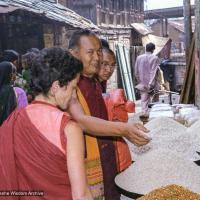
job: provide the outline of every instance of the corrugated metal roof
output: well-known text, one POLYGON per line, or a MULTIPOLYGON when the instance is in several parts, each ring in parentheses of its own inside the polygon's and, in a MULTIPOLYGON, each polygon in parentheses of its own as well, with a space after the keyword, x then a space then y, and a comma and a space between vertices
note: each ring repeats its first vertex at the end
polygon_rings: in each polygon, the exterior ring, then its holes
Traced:
POLYGON ((88 29, 96 29, 98 30, 99 28, 89 20, 79 15, 73 11, 68 8, 61 5, 62 4, 54 3, 49 0, 0 0, 0 13, 5 13, 12 12, 15 10, 24 10, 32 12, 37 14, 41 14, 46 17, 50 19, 70 25, 77 28, 88 29))
MULTIPOLYGON (((184 19, 180 19, 178 20, 172 20, 168 21, 169 24, 181 32, 184 33, 184 19)), ((194 17, 192 20, 191 18, 192 32, 194 32, 195 26, 195 22, 194 17)))
POLYGON ((146 35, 152 33, 153 33, 153 32, 150 27, 149 27, 143 23, 132 23, 131 26, 138 32, 142 35, 146 35))
POLYGON ((1 14, 12 12, 16 10, 18 8, 16 7, 12 6, 8 6, 6 5, 5 7, 5 3, 3 6, 3 3, 2 5, 0 1, 0 13, 3 13, 1 14))

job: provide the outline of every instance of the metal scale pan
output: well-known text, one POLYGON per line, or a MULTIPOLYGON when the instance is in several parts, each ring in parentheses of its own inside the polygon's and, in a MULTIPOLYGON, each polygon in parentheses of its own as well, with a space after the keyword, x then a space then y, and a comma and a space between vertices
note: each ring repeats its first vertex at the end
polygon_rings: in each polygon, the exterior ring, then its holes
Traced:
POLYGON ((144 195, 132 192, 128 191, 121 187, 120 186, 120 185, 117 181, 117 179, 115 179, 115 184, 119 192, 124 195, 130 198, 135 199, 139 198, 143 196, 144 196, 144 195))
POLYGON ((117 187, 119 192, 124 195, 130 198, 135 199, 139 198, 143 196, 145 196, 140 194, 139 194, 127 191, 123 189, 116 184, 116 181, 115 184, 117 187))

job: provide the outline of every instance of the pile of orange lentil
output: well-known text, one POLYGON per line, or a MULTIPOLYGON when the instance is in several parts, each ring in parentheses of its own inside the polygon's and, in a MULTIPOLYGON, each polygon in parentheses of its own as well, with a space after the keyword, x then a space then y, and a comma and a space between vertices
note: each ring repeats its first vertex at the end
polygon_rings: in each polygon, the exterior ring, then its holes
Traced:
POLYGON ((169 185, 158 189, 156 189, 144 196, 139 198, 138 200, 200 200, 200 194, 195 193, 181 186, 175 185, 169 185))

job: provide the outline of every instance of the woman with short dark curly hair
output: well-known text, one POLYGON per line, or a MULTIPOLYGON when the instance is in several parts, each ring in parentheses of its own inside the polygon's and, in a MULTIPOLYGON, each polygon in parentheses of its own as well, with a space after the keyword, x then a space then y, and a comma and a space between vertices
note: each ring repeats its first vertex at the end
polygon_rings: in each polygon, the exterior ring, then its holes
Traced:
MULTIPOLYGON (((70 117, 67 113, 62 111, 67 109, 72 94, 76 87, 81 72, 83 68, 82 63, 73 57, 68 53, 59 48, 51 48, 47 49, 43 49, 40 53, 34 60, 32 67, 31 65, 32 87, 36 94, 35 101, 25 108, 15 111, 5 122, 0 129, 0 172, 1 176, 0 185, 0 189, 4 191, 19 191, 23 196, 24 200, 30 199, 29 195, 32 194, 34 199, 63 200, 80 199, 89 200, 93 199, 87 185, 84 161, 84 143, 82 131, 78 125, 70 117)), ((19 196, 14 199, 21 199, 19 196)))

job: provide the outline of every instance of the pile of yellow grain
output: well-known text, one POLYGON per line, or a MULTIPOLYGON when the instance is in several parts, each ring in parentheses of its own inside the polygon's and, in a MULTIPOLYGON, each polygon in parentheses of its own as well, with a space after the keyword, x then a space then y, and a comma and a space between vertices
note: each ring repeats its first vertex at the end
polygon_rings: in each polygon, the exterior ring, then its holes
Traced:
POLYGON ((165 187, 164 187, 154 190, 146 195, 138 199, 139 200, 200 200, 200 194, 195 193, 183 187, 176 185, 169 185, 165 187))

